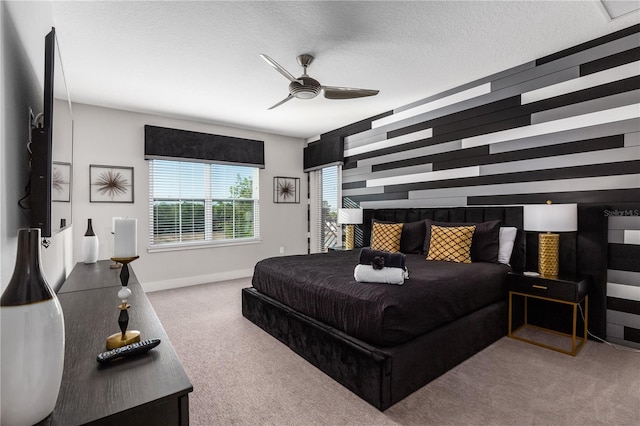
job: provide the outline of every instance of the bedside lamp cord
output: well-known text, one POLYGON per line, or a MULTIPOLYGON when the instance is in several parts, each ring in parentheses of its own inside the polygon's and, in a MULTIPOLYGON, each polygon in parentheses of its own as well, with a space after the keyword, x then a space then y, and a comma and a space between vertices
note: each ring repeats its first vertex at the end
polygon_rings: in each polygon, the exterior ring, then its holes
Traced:
MULTIPOLYGON (((588 330, 587 331, 588 335, 599 341, 608 345, 614 348, 614 349, 626 351, 636 353, 640 353, 640 350, 617 345, 611 343, 593 334, 588 330)), ((584 315, 581 304, 578 304, 578 309, 579 307, 581 318, 582 316, 583 321, 585 320, 584 315)))

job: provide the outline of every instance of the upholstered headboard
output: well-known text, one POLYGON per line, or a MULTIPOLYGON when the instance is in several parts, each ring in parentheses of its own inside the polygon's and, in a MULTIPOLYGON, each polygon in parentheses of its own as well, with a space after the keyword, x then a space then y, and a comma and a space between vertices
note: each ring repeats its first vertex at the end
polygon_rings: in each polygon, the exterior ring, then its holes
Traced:
POLYGON ((511 262, 513 269, 521 271, 525 270, 526 261, 525 242, 525 235, 523 231, 523 208, 519 206, 492 206, 490 207, 463 207, 441 208, 417 208, 395 209, 364 209, 363 214, 362 237, 362 246, 368 246, 370 243, 372 219, 387 221, 406 223, 429 219, 440 222, 472 222, 476 223, 495 220, 500 220, 503 226, 511 226, 519 228, 512 255, 511 262))

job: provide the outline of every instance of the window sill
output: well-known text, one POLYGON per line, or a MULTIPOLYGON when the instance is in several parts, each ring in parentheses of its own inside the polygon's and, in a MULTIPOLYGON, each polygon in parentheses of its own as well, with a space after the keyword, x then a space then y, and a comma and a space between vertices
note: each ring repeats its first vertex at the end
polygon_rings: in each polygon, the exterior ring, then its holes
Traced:
POLYGON ((153 253, 189 250, 206 249, 222 247, 238 246, 254 244, 258 244, 261 243, 261 239, 245 239, 247 240, 216 242, 203 242, 184 244, 166 244, 147 247, 147 253, 153 253))

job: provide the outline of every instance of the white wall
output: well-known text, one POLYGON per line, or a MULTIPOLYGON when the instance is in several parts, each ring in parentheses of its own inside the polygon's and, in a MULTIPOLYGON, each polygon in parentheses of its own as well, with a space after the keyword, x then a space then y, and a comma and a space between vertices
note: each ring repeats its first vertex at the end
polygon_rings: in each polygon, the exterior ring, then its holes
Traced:
MULTIPOLYGON (((0 290, 4 290, 13 272, 17 247, 17 229, 28 226, 27 216, 18 208, 18 201, 24 194, 24 189, 28 180, 28 158, 26 148, 28 137, 28 112, 30 106, 36 114, 42 112, 43 105, 44 53, 44 38, 54 24, 52 8, 50 2, 0 2, 1 35, 0 112, 0 256, 0 290)), ((55 287, 61 283, 69 271, 67 267, 71 251, 71 229, 52 236, 50 248, 42 250, 42 261, 45 274, 50 284, 55 287)))
POLYGON ((74 103, 74 155, 73 180, 74 260, 82 260, 82 238, 86 230, 88 217, 92 219, 93 228, 100 242, 99 259, 109 259, 113 254, 112 216, 125 216, 138 218, 138 250, 140 257, 131 266, 147 291, 249 276, 256 262, 267 257, 278 256, 280 247, 284 247, 285 254, 305 254, 307 250, 307 209, 306 205, 307 183, 302 168, 304 140, 216 125, 162 117, 74 103), (149 239, 148 164, 144 159, 144 124, 238 137, 265 141, 265 169, 260 171, 260 193, 261 243, 189 250, 148 253, 149 239), (134 167, 134 204, 89 203, 89 164, 134 167), (273 180, 274 176, 300 177, 301 204, 273 204, 273 180))

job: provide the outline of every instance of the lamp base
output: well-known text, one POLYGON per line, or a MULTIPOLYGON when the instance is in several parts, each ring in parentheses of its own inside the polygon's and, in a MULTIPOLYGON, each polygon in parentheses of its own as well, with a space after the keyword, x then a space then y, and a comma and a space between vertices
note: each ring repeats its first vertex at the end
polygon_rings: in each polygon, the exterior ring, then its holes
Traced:
POLYGON ((549 233, 539 233, 539 250, 538 269, 542 277, 557 277, 559 272, 559 234, 549 233))
POLYGON ((141 333, 136 330, 130 330, 125 332, 124 337, 121 332, 115 333, 108 337, 106 341, 106 349, 109 350, 118 348, 127 345, 134 343, 140 342, 141 338, 141 333))
POLYGON ((349 224, 345 226, 346 230, 345 241, 345 249, 350 250, 354 249, 354 237, 355 233, 354 230, 354 226, 353 224, 349 224))

